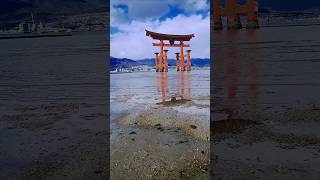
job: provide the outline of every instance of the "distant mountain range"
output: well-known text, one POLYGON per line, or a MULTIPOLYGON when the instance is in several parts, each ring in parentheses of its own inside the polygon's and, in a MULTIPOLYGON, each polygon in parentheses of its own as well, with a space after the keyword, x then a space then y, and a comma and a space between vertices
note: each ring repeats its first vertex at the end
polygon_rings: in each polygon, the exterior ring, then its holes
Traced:
POLYGON ((109 0, 0 0, 0 21, 4 21, 24 19, 26 17, 30 18, 30 14, 31 12, 35 13, 38 17, 45 17, 47 18, 51 16, 77 14, 91 12, 105 12, 109 10, 109 0))
MULTIPOLYGON (((271 8, 278 11, 290 11, 303 10, 316 8, 320 8, 320 1, 318 0, 308 0, 304 1, 298 0, 258 0, 259 4, 259 8, 271 8)), ((240 0, 243 1, 245 0, 240 0)))
MULTIPOLYGON (((135 66, 140 66, 145 65, 150 66, 154 66, 155 62, 155 59, 147 59, 137 60, 137 61, 125 58, 120 58, 110 57, 110 70, 114 70, 118 68, 129 68, 135 66)), ((210 65, 210 59, 193 58, 191 61, 192 66, 201 67, 209 67, 210 65)), ((168 62, 169 66, 175 66, 176 64, 176 60, 172 59, 169 59, 168 62)))
MULTIPOLYGON (((278 11, 288 11, 303 10, 316 8, 320 8, 320 1, 318 0, 308 0, 304 1, 298 0, 257 0, 259 4, 259 9, 262 8, 262 9, 269 8, 278 11)), ((246 2, 248 0, 237 0, 242 4, 246 2)), ((220 2, 224 2, 226 1, 222 1, 220 2)))

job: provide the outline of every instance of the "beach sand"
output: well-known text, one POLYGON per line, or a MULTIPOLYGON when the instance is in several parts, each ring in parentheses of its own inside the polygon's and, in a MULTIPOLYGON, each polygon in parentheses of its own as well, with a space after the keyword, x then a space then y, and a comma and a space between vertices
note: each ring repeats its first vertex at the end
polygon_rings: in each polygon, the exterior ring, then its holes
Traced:
POLYGON ((108 76, 106 56, 106 40, 105 31, 99 32, 79 32, 67 37, 48 37, 32 39, 23 39, 1 40, 0 65, 1 69, 0 92, 0 179, 90 179, 107 179, 109 171, 108 164, 108 108, 108 76))
POLYGON ((78 179, 89 178, 98 179, 107 177, 106 155, 106 151, 108 144, 106 139, 107 135, 105 124, 106 114, 101 113, 106 106, 103 104, 90 104, 84 103, 78 104, 74 103, 56 104, 36 104, 32 105, 16 104, 1 106, 1 112, 8 112, 0 117, 1 127, 1 137, 0 146, 2 147, 0 159, 1 163, 1 179, 78 179))
MULTIPOLYGON (((320 163, 319 159, 320 155, 320 109, 314 106, 309 108, 301 109, 279 110, 275 111, 269 110, 253 113, 239 111, 239 115, 234 116, 233 120, 227 119, 220 121, 213 122, 212 133, 213 134, 212 145, 213 152, 211 159, 213 166, 211 166, 213 179, 318 179, 320 176, 320 163)), ((213 113, 222 114, 221 110, 213 113)))
MULTIPOLYGON (((142 110, 137 112, 123 115, 119 120, 119 133, 111 144, 111 179, 209 179, 209 153, 210 155, 209 142, 209 107, 204 107, 191 101, 182 102, 177 102, 157 103, 146 107, 142 110)), ((207 104, 210 104, 207 97, 207 104)))

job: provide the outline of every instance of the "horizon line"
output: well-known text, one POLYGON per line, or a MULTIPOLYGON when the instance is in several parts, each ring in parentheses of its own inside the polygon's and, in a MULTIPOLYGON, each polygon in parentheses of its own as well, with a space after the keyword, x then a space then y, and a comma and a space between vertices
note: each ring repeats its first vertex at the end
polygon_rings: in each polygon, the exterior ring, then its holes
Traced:
MULTIPOLYGON (((110 58, 123 59, 127 59, 136 61, 150 59, 156 59, 154 58, 145 58, 135 59, 124 57, 119 58, 121 57, 115 57, 110 55, 110 58)), ((191 57, 191 59, 210 59, 210 57, 203 57, 205 58, 197 57, 191 57)), ((168 58, 168 60, 177 60, 173 58, 172 58, 168 58)))

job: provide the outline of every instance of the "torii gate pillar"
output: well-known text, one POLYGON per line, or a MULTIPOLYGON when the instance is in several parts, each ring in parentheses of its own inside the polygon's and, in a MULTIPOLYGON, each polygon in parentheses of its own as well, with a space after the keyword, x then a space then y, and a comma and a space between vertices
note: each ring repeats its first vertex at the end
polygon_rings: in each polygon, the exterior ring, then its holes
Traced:
POLYGON ((179 57, 180 59, 179 54, 180 53, 175 53, 176 55, 176 70, 179 71, 180 70, 180 66, 179 68, 180 65, 180 62, 179 57))
POLYGON ((159 53, 157 52, 154 54, 156 55, 155 60, 155 64, 156 72, 159 72, 159 53))
POLYGON ((184 54, 183 53, 183 43, 181 40, 180 45, 180 63, 179 67, 180 65, 180 70, 183 71, 185 71, 184 54))
POLYGON ((164 72, 168 72, 168 54, 167 56, 168 50, 164 50, 165 54, 164 55, 164 72))
POLYGON ((187 71, 191 71, 191 61, 190 56, 191 50, 187 50, 187 62, 186 69, 187 71))
POLYGON ((226 3, 226 14, 228 18, 227 19, 228 29, 241 29, 242 27, 240 20, 240 14, 236 11, 238 11, 238 7, 237 0, 227 0, 226 3))
POLYGON ((223 29, 222 19, 221 15, 222 17, 221 12, 222 14, 221 10, 222 12, 220 5, 220 0, 214 0, 213 4, 214 6, 214 28, 215 30, 219 30, 223 29))
POLYGON ((248 0, 248 3, 246 4, 247 12, 248 12, 247 15, 247 28, 252 29, 259 28, 258 17, 258 5, 257 0, 248 0))

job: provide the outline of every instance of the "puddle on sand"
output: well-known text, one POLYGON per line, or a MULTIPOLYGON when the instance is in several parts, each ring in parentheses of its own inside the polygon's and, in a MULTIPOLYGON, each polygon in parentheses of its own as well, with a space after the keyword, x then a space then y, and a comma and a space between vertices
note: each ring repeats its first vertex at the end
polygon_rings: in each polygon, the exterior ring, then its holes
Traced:
POLYGON ((164 101, 156 103, 158 105, 173 106, 178 105, 185 104, 189 102, 191 102, 191 100, 187 99, 177 99, 176 97, 172 97, 169 101, 164 101))
POLYGON ((258 124, 257 122, 252 120, 236 119, 224 119, 226 120, 214 121, 211 124, 211 126, 213 135, 225 133, 237 133, 241 132, 246 129, 256 126, 258 124))

